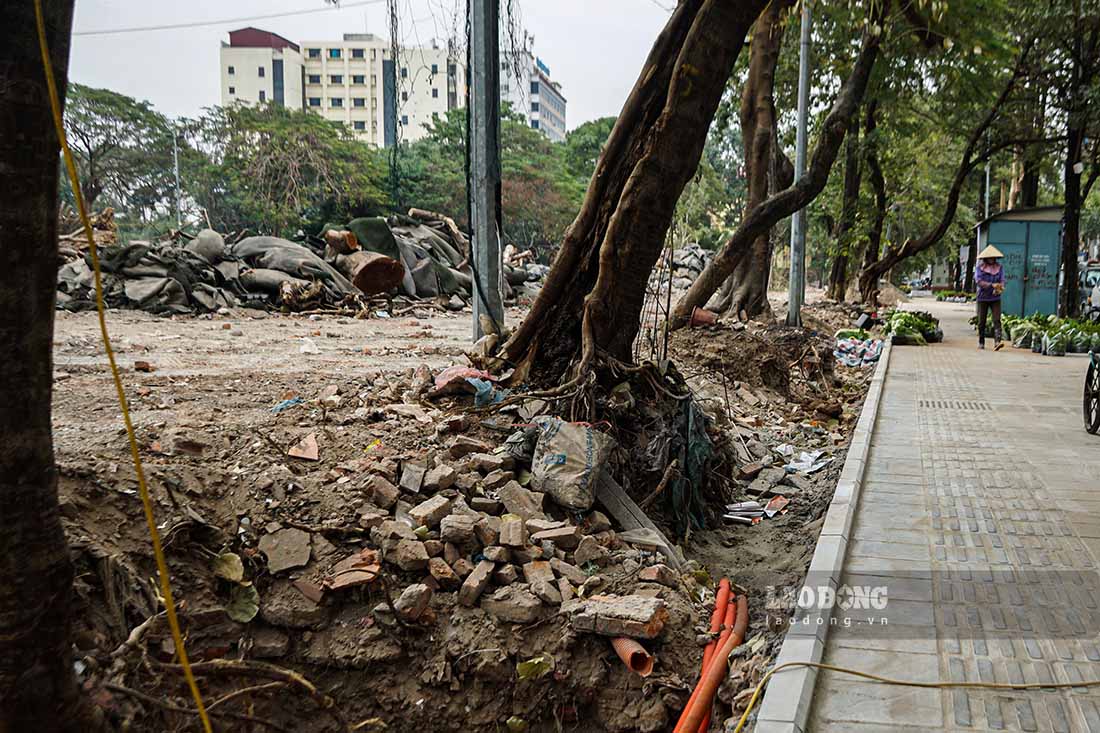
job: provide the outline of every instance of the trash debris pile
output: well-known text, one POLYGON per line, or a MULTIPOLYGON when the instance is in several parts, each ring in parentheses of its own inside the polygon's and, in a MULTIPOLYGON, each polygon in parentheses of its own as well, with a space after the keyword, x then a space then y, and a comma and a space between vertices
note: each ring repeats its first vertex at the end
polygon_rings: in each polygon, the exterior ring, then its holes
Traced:
MULTIPOLYGON (((671 272, 671 280, 674 291, 686 291, 714 257, 714 252, 706 249, 694 242, 674 249, 671 254, 672 267, 671 272)), ((659 267, 653 274, 657 277, 663 277, 666 282, 669 278, 667 268, 663 273, 659 267)))
MULTIPOLYGON (((112 307, 137 308, 155 313, 200 313, 238 306, 293 311, 342 308, 357 314, 369 313, 370 298, 384 299, 376 310, 389 311, 394 297, 431 300, 450 311, 468 307, 473 285, 468 238, 450 218, 412 208, 408 216, 361 218, 342 224, 326 224, 317 235, 298 242, 276 237, 232 235, 226 237, 208 228, 192 237, 180 231, 161 241, 134 241, 119 247, 110 208, 96 217, 100 254, 107 305, 112 307)), ((58 274, 58 308, 81 310, 94 308, 94 287, 90 259, 79 245, 84 233, 78 231, 62 238, 63 263, 58 274)), ((505 298, 510 302, 535 292, 526 285, 543 278, 547 269, 522 253, 513 255, 514 264, 504 264, 505 298)))

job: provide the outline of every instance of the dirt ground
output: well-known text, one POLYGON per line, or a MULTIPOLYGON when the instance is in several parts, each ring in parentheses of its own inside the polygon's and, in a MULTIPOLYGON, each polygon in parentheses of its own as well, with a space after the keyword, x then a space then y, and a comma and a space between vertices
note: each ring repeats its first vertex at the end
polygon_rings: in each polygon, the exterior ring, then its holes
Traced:
MULTIPOLYGON (((802 331, 725 324, 675 335, 670 352, 741 465, 783 462, 778 446, 824 451, 833 461, 801 486, 781 489, 792 500, 786 512, 752 526, 722 526, 717 505, 710 507, 711 528, 692 532, 682 549, 690 563, 670 586, 637 584, 639 568, 659 562, 657 556, 625 546, 612 531, 594 533, 611 557, 588 575, 600 593, 645 592, 663 599, 670 615, 663 636, 650 646, 658 660, 653 676, 643 679, 625 670, 602 637, 575 632, 558 612, 527 624, 505 623, 437 588, 428 614, 413 624, 395 623, 378 588, 357 588, 305 605, 296 582, 318 585, 333 563, 374 544, 380 516, 368 499, 367 478, 384 474, 396 485, 408 463, 445 466, 440 424, 456 413, 452 404, 412 399, 410 387, 460 358, 469 341, 470 314, 420 309, 385 319, 273 314, 244 310, 206 317, 158 317, 131 311, 112 311, 109 320, 193 658, 208 666, 202 676, 208 695, 225 697, 225 730, 489 730, 669 730, 698 675, 713 580, 726 576, 750 593, 750 633, 719 696, 724 703, 711 725, 718 730, 735 697, 760 676, 782 640, 762 601, 767 587, 797 585, 806 571, 871 371, 832 367, 831 331, 847 322, 846 310, 818 307, 802 331), (288 528, 308 533, 307 565, 288 574, 268 572, 257 542, 288 528), (225 613, 251 581, 259 596, 259 613, 251 623, 232 622, 225 613), (253 667, 228 672, 214 665, 225 659, 300 671, 316 689, 253 667), (243 585, 210 572, 216 557, 232 549, 244 561, 243 585), (310 435, 317 441, 319 461, 288 459, 287 450, 310 435), (519 677, 518 662, 548 655, 551 666, 529 680, 519 677), (276 681, 246 696, 258 678, 276 681), (298 397, 302 401, 276 413, 272 408, 298 397)), ((157 603, 152 560, 122 423, 92 313, 58 313, 55 338, 54 432, 64 524, 78 570, 78 670, 89 687, 113 679, 116 689, 99 688, 97 702, 119 724, 132 730, 196 730, 194 717, 159 710, 126 689, 189 705, 157 603)), ((463 434, 496 445, 513 431, 487 420, 465 427, 463 434)), ((728 502, 751 498, 732 465, 720 480, 728 502)), ((394 598, 418 574, 395 571, 388 576, 394 598)), ((589 527, 595 518, 554 511, 549 519, 589 527)), ((517 323, 523 312, 511 310, 507 321, 517 323)))

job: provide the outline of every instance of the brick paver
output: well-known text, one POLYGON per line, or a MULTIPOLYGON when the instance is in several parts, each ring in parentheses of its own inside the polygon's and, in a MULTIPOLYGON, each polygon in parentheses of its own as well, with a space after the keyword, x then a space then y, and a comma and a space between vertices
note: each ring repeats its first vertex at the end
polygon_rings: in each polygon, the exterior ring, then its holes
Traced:
MULTIPOLYGON (((825 646, 824 662, 903 679, 1005 682, 1100 680, 1100 437, 1089 436, 1082 427, 1080 398, 1087 361, 1080 356, 1046 357, 1007 347, 1001 352, 977 351, 967 307, 916 301, 914 307, 931 309, 940 317, 947 338, 943 345, 894 348, 844 565, 843 584, 888 587, 887 628, 831 626, 825 646)), ((823 671, 818 675, 807 729, 814 731, 1004 730, 1100 732, 1100 688, 1055 691, 939 690, 885 686, 823 671)))

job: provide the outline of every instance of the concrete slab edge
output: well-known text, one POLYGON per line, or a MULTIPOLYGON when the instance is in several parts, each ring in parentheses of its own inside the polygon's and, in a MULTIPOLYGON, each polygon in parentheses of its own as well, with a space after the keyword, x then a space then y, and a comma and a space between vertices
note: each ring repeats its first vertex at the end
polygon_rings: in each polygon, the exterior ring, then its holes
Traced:
MULTIPOLYGON (((830 585, 839 586, 850 531, 854 518, 890 359, 892 343, 886 340, 851 440, 834 496, 830 503, 810 566, 810 571, 819 581, 823 574, 828 574, 830 585)), ((756 730, 769 733, 801 733, 806 730, 818 670, 806 667, 797 667, 777 673, 769 682, 757 716, 756 730)), ((793 627, 787 632, 775 666, 789 662, 821 662, 829 628, 827 621, 814 633, 793 627)))

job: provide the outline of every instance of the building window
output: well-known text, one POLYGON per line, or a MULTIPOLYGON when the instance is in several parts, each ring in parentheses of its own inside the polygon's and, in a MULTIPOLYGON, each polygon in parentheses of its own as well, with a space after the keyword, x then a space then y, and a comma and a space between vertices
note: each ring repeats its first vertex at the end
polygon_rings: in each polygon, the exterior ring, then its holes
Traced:
POLYGON ((360 59, 364 58, 364 49, 360 48, 352 49, 352 58, 356 58, 360 59))
POLYGON ((438 73, 438 65, 436 64, 432 64, 431 67, 431 74, 435 75, 436 74, 438 73))
POLYGON ((342 75, 330 75, 329 78, 331 84, 343 84, 343 79, 342 75))
POLYGON ((321 84, 321 75, 308 75, 308 84, 321 84))
POLYGON ((532 120, 531 123, 531 127, 535 129, 539 129, 540 125, 538 120, 532 120))
POLYGON ((404 127, 408 125, 408 116, 406 115, 402 115, 401 118, 401 123, 404 127))
POLYGON ((259 67, 258 68, 258 76, 262 78, 265 77, 266 73, 265 67, 261 66, 259 67))
POLYGON ((341 53, 341 49, 337 48, 329 48, 329 59, 339 59, 342 57, 341 53))
POLYGON ((540 108, 539 102, 531 102, 531 111, 534 112, 538 112, 540 108))
POLYGON ((407 78, 408 74, 408 68, 406 67, 401 67, 401 69, 400 74, 401 78, 407 78))
POLYGON ((539 94, 539 81, 531 81, 530 92, 533 94, 539 94))
POLYGON ((430 91, 432 91, 432 98, 438 98, 439 94, 438 93, 438 88, 434 88, 430 91))
POLYGON ((353 107, 365 107, 365 102, 366 102, 365 98, 353 98, 353 107))
POLYGON ((309 97, 308 100, 308 106, 313 107, 320 107, 322 102, 321 98, 317 97, 309 97))
POLYGON ((264 90, 260 90, 259 93, 259 101, 261 102, 265 102, 266 100, 266 93, 264 90))
POLYGON ((230 76, 235 74, 235 70, 234 66, 230 65, 227 72, 230 76))
POLYGON ((365 131, 366 127, 366 122, 361 120, 353 121, 353 126, 355 130, 360 131, 365 131))
POLYGON ((307 54, 308 58, 320 58, 321 54, 321 49, 317 48, 307 48, 307 54))
POLYGON ((228 91, 229 95, 234 95, 235 93, 235 87, 233 86, 229 86, 228 91))
POLYGON ((352 84, 359 85, 365 84, 365 75, 352 75, 352 84))
POLYGON ((438 120, 439 118, 439 114, 438 112, 434 112, 433 111, 432 116, 434 120, 438 120))
POLYGON ((337 98, 330 98, 330 107, 335 108, 339 108, 343 107, 343 98, 335 97, 337 98))

